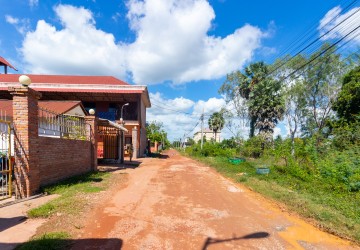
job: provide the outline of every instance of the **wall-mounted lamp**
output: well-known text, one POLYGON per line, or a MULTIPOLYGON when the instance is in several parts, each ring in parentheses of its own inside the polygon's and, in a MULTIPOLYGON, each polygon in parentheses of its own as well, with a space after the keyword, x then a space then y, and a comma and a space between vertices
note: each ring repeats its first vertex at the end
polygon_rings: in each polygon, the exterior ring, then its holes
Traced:
POLYGON ((129 104, 130 103, 125 103, 123 106, 122 104, 121 111, 120 123, 124 125, 123 114, 123 110, 124 106, 128 106, 129 104))
POLYGON ((19 82, 22 86, 27 87, 31 84, 31 80, 28 76, 24 75, 21 75, 19 78, 19 82))

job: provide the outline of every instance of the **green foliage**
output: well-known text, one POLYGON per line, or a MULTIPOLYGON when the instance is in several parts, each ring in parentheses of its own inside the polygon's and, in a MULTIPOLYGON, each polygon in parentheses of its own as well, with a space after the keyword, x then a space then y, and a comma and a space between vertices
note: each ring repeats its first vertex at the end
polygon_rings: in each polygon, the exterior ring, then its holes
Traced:
POLYGON ((240 140, 239 142, 236 138, 232 137, 230 139, 226 139, 222 140, 222 142, 220 144, 221 147, 224 148, 232 148, 238 150, 240 149, 240 140))
POLYGON ((265 148, 266 146, 266 148, 269 146, 265 138, 259 135, 260 136, 255 136, 251 138, 250 138, 246 141, 245 142, 243 146, 240 150, 243 155, 247 157, 258 158, 262 155, 265 148))
POLYGON ((70 246, 71 241, 70 240, 70 235, 66 232, 49 232, 51 233, 46 233, 38 237, 36 237, 25 243, 16 248, 18 250, 55 250, 68 249, 70 246))
POLYGON ((164 144, 162 148, 163 149, 164 149, 172 144, 167 140, 167 134, 163 129, 163 124, 160 122, 153 121, 151 122, 147 122, 146 125, 146 133, 147 137, 151 142, 155 142, 155 141, 159 142, 163 142, 164 144))
POLYGON ((146 133, 148 140, 149 138, 151 142, 155 142, 155 141, 159 142, 163 140, 163 135, 161 131, 163 127, 163 124, 160 122, 153 121, 151 122, 147 122, 146 125, 146 133))
POLYGON ((225 124, 225 120, 222 113, 218 112, 214 112, 210 117, 208 121, 209 128, 214 131, 215 135, 215 139, 218 131, 221 131, 225 124))
POLYGON ((87 193, 93 193, 103 191, 107 184, 102 182, 109 177, 109 173, 97 172, 95 173, 90 173, 77 176, 67 179, 56 184, 50 185, 42 188, 43 192, 50 194, 57 194, 61 196, 41 206, 32 209, 28 211, 28 216, 31 218, 47 218, 56 213, 59 212, 70 214, 76 214, 79 209, 84 205, 82 200, 77 200, 77 195, 87 193))
POLYGON ((348 191, 355 192, 360 191, 360 147, 354 147, 354 148, 340 152, 336 151, 332 152, 324 157, 321 158, 317 164, 320 172, 320 177, 325 180, 324 185, 328 186, 328 188, 337 192, 341 192, 348 191))
POLYGON ((244 72, 236 71, 227 75, 227 79, 221 88, 220 93, 226 94, 228 98, 233 97, 239 99, 238 94, 244 99, 246 100, 246 104, 250 118, 250 137, 254 137, 255 128, 259 129, 259 132, 270 133, 271 135, 276 125, 282 118, 284 111, 284 102, 281 91, 281 82, 273 80, 270 75, 268 66, 262 62, 257 62, 250 65, 244 69, 244 72))
POLYGON ((354 122, 360 120, 360 65, 354 69, 344 76, 342 87, 337 99, 334 105, 334 109, 337 113, 338 117, 339 117, 349 123, 354 122))
POLYGON ((357 121, 350 123, 342 122, 342 120, 335 122, 335 124, 332 132, 333 136, 332 144, 336 150, 345 150, 355 146, 360 146, 360 118, 359 121, 357 121))
POLYGON ((217 143, 207 142, 203 144, 203 148, 201 149, 200 145, 196 144, 191 147, 187 147, 185 150, 186 153, 193 156, 201 156, 208 157, 221 156, 230 157, 236 154, 236 150, 234 149, 222 147, 221 143, 217 143))

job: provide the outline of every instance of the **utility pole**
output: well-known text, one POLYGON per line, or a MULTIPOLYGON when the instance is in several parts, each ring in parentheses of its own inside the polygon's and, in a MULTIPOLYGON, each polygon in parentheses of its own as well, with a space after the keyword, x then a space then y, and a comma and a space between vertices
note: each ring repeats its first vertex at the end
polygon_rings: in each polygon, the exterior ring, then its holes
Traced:
POLYGON ((201 119, 201 150, 203 147, 203 132, 204 118, 204 109, 203 107, 203 112, 200 119, 201 119))

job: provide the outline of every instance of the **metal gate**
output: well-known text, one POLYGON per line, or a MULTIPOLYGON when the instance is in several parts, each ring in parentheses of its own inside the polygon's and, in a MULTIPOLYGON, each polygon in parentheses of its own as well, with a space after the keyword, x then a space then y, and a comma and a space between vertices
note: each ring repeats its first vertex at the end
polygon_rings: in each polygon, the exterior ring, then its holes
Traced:
POLYGON ((12 142, 12 138, 11 134, 12 132, 11 127, 11 123, 7 121, 0 119, 0 200, 12 197, 12 177, 13 161, 14 157, 12 157, 12 149, 13 147, 12 142))
POLYGON ((98 139, 98 158, 109 159, 118 159, 119 157, 119 133, 117 129, 111 127, 99 126, 98 129, 99 138, 98 139))

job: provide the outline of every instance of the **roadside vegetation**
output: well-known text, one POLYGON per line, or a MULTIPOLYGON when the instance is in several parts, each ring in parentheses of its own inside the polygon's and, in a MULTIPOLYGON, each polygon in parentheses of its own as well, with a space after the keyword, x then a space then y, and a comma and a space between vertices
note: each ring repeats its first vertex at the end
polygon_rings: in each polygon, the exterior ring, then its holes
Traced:
POLYGON ((43 205, 28 211, 28 218, 47 218, 57 213, 76 214, 79 212, 86 202, 87 201, 83 199, 79 199, 83 194, 100 192, 106 188, 107 184, 105 180, 109 177, 109 173, 102 172, 98 172, 94 173, 90 173, 73 177, 56 184, 44 187, 42 192, 49 194, 57 194, 61 196, 43 205))
POLYGON ((70 235, 66 232, 53 232, 51 233, 46 233, 38 237, 35 237, 28 242, 16 248, 18 250, 52 250, 67 249, 69 248, 71 244, 70 235))
POLYGON ((72 242, 72 231, 80 229, 83 227, 83 223, 80 218, 90 208, 88 206, 92 199, 96 199, 98 193, 103 190, 107 189, 110 185, 110 174, 106 172, 94 172, 73 177, 52 185, 47 186, 42 188, 44 193, 51 194, 56 194, 60 196, 43 205, 28 211, 28 218, 49 218, 46 228, 36 235, 29 241, 16 248, 19 249, 24 250, 31 249, 42 249, 46 250, 57 249, 68 249, 72 242))
POLYGON ((243 183, 259 193, 285 204, 292 210, 311 220, 321 228, 334 234, 360 242, 360 70, 358 53, 345 58, 336 53, 337 49, 326 44, 311 55, 300 55, 280 59, 273 65, 267 65, 262 62, 251 64, 242 71, 229 73, 219 92, 227 98, 228 105, 219 114, 224 117, 225 123, 218 118, 218 125, 209 119, 209 127, 217 128, 216 133, 226 127, 234 134, 233 138, 218 143, 213 140, 201 143, 188 140, 188 146, 185 150, 186 154, 212 166, 220 172, 238 182, 243 183), (289 136, 283 138, 279 136, 274 138, 274 130, 281 120, 284 123, 289 136), (264 175, 255 173, 259 167, 268 167, 271 173, 264 175), (235 164, 228 161, 233 157, 241 157, 246 159, 244 163, 235 164), (246 128, 249 134, 242 137, 246 128))

